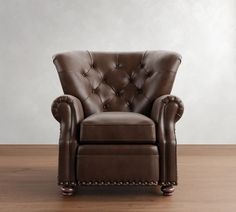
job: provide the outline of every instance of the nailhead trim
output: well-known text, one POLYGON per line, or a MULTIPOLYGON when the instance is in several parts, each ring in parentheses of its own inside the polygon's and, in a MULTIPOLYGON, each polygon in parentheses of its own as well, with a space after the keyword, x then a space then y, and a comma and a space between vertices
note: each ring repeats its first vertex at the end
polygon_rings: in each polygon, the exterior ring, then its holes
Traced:
POLYGON ((168 96, 161 101, 165 104, 166 104, 170 102, 175 102, 179 105, 179 109, 182 110, 184 109, 183 103, 178 97, 172 96, 168 96))
POLYGON ((57 183, 60 185, 67 186, 84 185, 86 186, 93 185, 126 185, 159 185, 177 185, 177 182, 172 181, 166 182, 150 181, 152 182, 147 181, 143 182, 144 181, 135 182, 137 181, 118 181, 120 182, 114 181, 105 181, 107 182, 101 181, 102 182, 94 181, 88 181, 90 182, 84 181, 72 182, 64 181, 66 182, 61 182, 57 183))
POLYGON ((58 185, 69 186, 74 186, 78 184, 75 182, 70 182, 66 181, 64 182, 59 182, 58 185))
POLYGON ((177 182, 173 181, 170 181, 166 182, 159 182, 159 185, 177 185, 177 182))
POLYGON ((153 181, 149 182, 147 181, 143 182, 141 181, 137 182, 133 181, 132 182, 128 181, 105 181, 107 182, 101 181, 102 182, 94 181, 95 182, 88 181, 90 182, 82 181, 83 182, 79 181, 78 181, 77 185, 83 185, 87 186, 92 185, 97 185, 99 186, 106 185, 104 186, 109 185, 116 185, 120 186, 131 185, 158 185, 158 181, 153 181))

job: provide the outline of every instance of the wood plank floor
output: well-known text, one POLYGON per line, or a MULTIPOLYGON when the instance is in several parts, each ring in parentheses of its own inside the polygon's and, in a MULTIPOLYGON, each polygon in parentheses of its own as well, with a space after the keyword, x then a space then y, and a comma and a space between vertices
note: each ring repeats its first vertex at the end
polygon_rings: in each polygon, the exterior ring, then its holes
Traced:
POLYGON ((151 211, 176 212, 204 212, 202 211, 232 212, 236 212, 236 145, 178 145, 178 165, 179 185, 172 197, 163 197, 160 191, 149 187, 81 187, 76 196, 70 197, 62 197, 56 184, 57 168, 57 155, 58 153, 56 145, 0 145, 0 211, 3 212, 7 211, 12 212, 18 211, 25 212, 30 212, 39 211, 43 212, 52 211, 64 212, 75 211, 83 211, 110 212, 115 211, 120 212, 124 211, 147 212, 151 211))

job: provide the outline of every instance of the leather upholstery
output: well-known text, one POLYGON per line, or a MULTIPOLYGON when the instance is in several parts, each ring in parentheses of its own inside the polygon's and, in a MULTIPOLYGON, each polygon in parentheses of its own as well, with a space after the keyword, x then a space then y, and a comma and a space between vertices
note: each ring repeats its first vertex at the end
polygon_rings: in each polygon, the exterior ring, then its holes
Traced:
POLYGON ((77 159, 77 173, 79 184, 97 184, 101 185, 104 183, 113 185, 118 184, 136 184, 148 182, 155 184, 159 178, 159 156, 157 146, 153 145, 124 145, 118 144, 116 145, 81 145, 78 150, 77 159), (135 168, 133 167, 138 164, 138 167, 135 168))
POLYGON ((75 157, 77 149, 78 143, 79 132, 78 131, 78 125, 84 117, 83 110, 82 106, 79 100, 75 97, 69 95, 65 95, 57 98, 53 103, 51 109, 53 115, 58 122, 60 122, 60 126, 59 149, 59 160, 58 177, 58 181, 62 183, 67 182, 72 183, 76 183, 75 166, 75 157))
POLYGON ((82 121, 80 129, 80 144, 87 144, 89 143, 96 144, 100 143, 103 144, 109 143, 114 144, 131 144, 131 143, 135 144, 139 143, 150 144, 154 144, 156 141, 155 123, 151 119, 144 115, 132 112, 103 112, 101 113, 93 114, 82 121))
POLYGON ((177 184, 177 152, 176 150, 177 146, 175 134, 175 124, 181 117, 183 113, 184 109, 183 103, 179 98, 172 95, 163 95, 155 100, 152 109, 151 114, 151 118, 156 122, 156 126, 157 138, 160 155, 160 176, 159 181, 163 184, 171 183, 175 185, 177 184))
POLYGON ((55 55, 54 60, 62 85, 65 94, 69 94, 79 98, 83 106, 84 112, 86 117, 94 113, 108 111, 122 111, 142 113, 146 115, 150 114, 153 101, 159 96, 170 93, 181 58, 178 54, 164 51, 151 51, 131 53, 109 53, 76 51, 74 52, 63 53, 55 55))
POLYGON ((162 51, 133 52, 129 53, 74 51, 55 55, 53 60, 58 72, 65 96, 57 98, 52 105, 52 112, 54 116, 60 123, 59 156, 59 169, 58 184, 65 186, 76 185, 107 184, 126 183, 148 185, 160 184, 164 185, 177 184, 177 172, 175 124, 183 114, 183 105, 180 99, 170 94, 178 67, 181 61, 180 55, 172 52, 162 51), (135 124, 132 128, 130 123, 135 124))

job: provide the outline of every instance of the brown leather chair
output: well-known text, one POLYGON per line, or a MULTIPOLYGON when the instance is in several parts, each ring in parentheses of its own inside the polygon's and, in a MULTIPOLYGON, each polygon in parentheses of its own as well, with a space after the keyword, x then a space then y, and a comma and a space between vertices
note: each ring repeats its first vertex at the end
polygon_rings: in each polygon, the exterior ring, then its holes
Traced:
POLYGON ((122 53, 78 51, 56 54, 53 61, 57 69, 62 86, 65 95, 59 97, 52 103, 52 114, 60 124, 59 155, 59 167, 58 182, 64 195, 72 195, 78 185, 162 185, 161 189, 164 195, 171 195, 177 182, 175 123, 179 120, 183 113, 184 108, 180 99, 170 94, 178 67, 181 62, 181 56, 173 52, 161 51, 131 52, 122 53))

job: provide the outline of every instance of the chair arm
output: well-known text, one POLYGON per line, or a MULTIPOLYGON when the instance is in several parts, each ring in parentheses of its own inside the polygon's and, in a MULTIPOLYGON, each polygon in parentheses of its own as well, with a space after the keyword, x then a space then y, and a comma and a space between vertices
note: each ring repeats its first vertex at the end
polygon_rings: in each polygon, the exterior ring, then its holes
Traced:
POLYGON ((162 96, 161 96, 154 101, 151 113, 151 117, 154 121, 158 123, 159 119, 161 115, 161 113, 163 109, 163 107, 165 107, 170 103, 174 103, 178 105, 178 109, 175 115, 175 117, 174 121, 176 122, 181 118, 184 111, 184 106, 180 98, 177 97, 172 95, 164 95, 162 96))
POLYGON ((77 124, 82 120, 84 119, 84 115, 83 108, 79 99, 73 96, 69 95, 64 95, 55 99, 52 104, 51 109, 53 115, 55 119, 59 122, 61 122, 61 118, 62 119, 65 108, 65 106, 63 107, 64 109, 60 109, 61 105, 65 104, 69 106, 71 109, 71 111, 75 117, 76 120, 75 120, 77 124))
POLYGON ((51 109, 52 113, 55 118, 60 124, 59 150, 59 154, 58 184, 65 186, 74 185, 76 184, 75 163, 76 154, 78 143, 79 135, 78 137, 79 131, 79 123, 84 119, 84 115, 82 106, 80 100, 73 96, 69 95, 63 95, 54 100, 51 109))
POLYGON ((159 184, 166 185, 177 185, 177 166, 176 145, 177 145, 175 133, 175 124, 181 117, 183 113, 184 109, 183 103, 179 98, 172 95, 163 95, 155 100, 153 106, 151 113, 151 117, 156 123, 156 135, 160 158, 160 171, 159 184))

